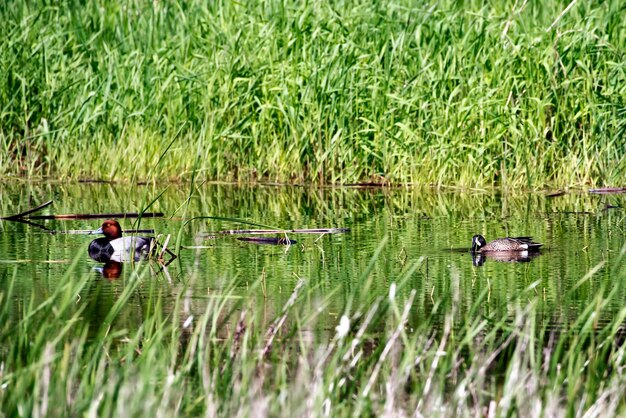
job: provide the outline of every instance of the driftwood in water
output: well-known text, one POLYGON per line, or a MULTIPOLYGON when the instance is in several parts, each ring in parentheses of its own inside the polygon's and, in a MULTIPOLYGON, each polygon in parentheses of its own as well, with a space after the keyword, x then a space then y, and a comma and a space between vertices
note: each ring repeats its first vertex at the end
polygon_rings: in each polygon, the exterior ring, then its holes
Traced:
POLYGON ((71 214, 49 215, 45 215, 29 216, 28 219, 35 219, 39 220, 46 219, 65 220, 82 219, 95 219, 118 218, 149 218, 162 217, 165 215, 159 212, 153 213, 143 213, 131 212, 129 213, 105 213, 83 214, 71 214))
POLYGON ((346 233, 351 230, 348 228, 319 228, 315 229, 293 229, 289 230, 275 229, 262 229, 242 230, 226 230, 220 231, 213 233, 209 233, 209 235, 250 235, 273 234, 283 234, 287 233, 308 234, 331 234, 346 233))
MULTIPOLYGON (((82 234, 87 235, 94 234, 94 230, 68 230, 64 231, 56 231, 56 233, 63 234, 82 234)), ((154 229, 132 229, 130 230, 123 230, 122 232, 125 234, 135 234, 139 233, 146 234, 154 234, 154 229)))
POLYGON ((18 220, 23 218, 27 215, 34 212, 38 211, 52 204, 54 202, 51 200, 43 204, 36 207, 20 213, 6 217, 0 217, 0 219, 9 220, 18 220))
POLYGON ((284 237, 238 237, 237 240, 247 242, 258 244, 279 245, 292 245, 297 243, 297 241, 284 237))
MULTIPOLYGON (((247 242, 259 244, 282 245, 290 245, 298 243, 296 241, 287 237, 286 234, 317 234, 321 235, 328 234, 333 234, 346 233, 351 230, 348 228, 317 228, 313 229, 253 229, 247 230, 243 229, 231 230, 224 230, 215 232, 199 234, 206 239, 215 239, 219 236, 234 235, 256 235, 279 234, 284 234, 284 237, 238 237, 237 240, 247 242)), ((185 247, 188 248, 196 248, 194 247, 185 247)))
POLYGON ((5 217, 0 217, 0 219, 17 221, 32 220, 59 220, 82 219, 94 219, 117 218, 148 218, 163 217, 164 213, 157 212, 153 213, 149 212, 140 213, 136 212, 124 213, 100 213, 78 214, 41 215, 27 216, 44 208, 52 204, 53 200, 51 200, 39 206, 17 214, 5 217))
POLYGON ((600 194, 605 194, 622 193, 626 193, 626 187, 616 187, 612 188, 601 188, 589 189, 588 191, 589 193, 600 194))

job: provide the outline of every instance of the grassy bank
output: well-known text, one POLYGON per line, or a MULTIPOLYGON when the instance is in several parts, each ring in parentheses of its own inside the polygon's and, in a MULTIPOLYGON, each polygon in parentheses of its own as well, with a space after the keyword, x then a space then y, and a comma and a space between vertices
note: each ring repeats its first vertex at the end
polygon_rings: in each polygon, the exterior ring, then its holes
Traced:
POLYGON ((143 2, 64 2, 57 6, 46 1, 6 1, 0 6, 0 175, 142 180, 185 179, 196 173, 202 178, 222 180, 345 183, 367 180, 437 184, 527 186, 621 183, 626 175, 626 29, 622 17, 626 11, 623 1, 583 2, 552 1, 512 6, 510 2, 423 2, 419 1, 323 2, 278 1, 240 2, 165 1, 143 2))
MULTIPOLYGON (((625 307, 609 320, 598 322, 604 307, 622 299, 625 281, 624 272, 625 248, 615 258, 614 285, 602 288, 579 314, 554 328, 552 320, 539 314, 534 284, 510 296, 508 309, 490 310, 487 291, 476 298, 471 309, 461 316, 457 310, 460 278, 452 266, 450 290, 433 305, 433 316, 445 316, 444 323, 412 320, 416 300, 423 297, 403 284, 420 262, 399 277, 387 296, 370 300, 366 293, 350 300, 336 325, 320 330, 317 324, 326 300, 309 301, 310 282, 298 282, 283 309, 266 318, 255 305, 263 283, 252 283, 247 296, 234 300, 228 287, 203 300, 203 314, 193 318, 189 313, 189 295, 184 286, 164 285, 144 267, 120 283, 113 302, 101 315, 101 322, 90 328, 83 319, 89 309, 88 292, 100 286, 91 274, 81 274, 71 265, 61 283, 40 302, 16 300, 12 292, 18 278, 5 268, 0 277, 6 285, 0 296, 0 411, 6 416, 50 417, 55 416, 362 416, 578 416, 597 417, 624 414, 624 329, 625 307), (145 290, 135 311, 142 319, 135 328, 126 326, 117 316, 141 286, 145 290), (310 314, 309 303, 320 304, 318 314, 310 314)), ((364 271, 362 287, 371 286, 371 277, 364 271)), ((196 279, 192 273, 182 281, 190 285, 196 279)), ((592 271, 580 283, 594 279, 592 271)))

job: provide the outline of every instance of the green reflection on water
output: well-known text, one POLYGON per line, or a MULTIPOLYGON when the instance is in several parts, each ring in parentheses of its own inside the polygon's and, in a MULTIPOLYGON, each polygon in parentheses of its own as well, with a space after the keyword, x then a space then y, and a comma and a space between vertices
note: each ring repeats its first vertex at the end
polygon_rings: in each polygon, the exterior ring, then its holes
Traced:
MULTIPOLYGON (((44 213, 134 212, 142 210, 160 194, 160 198, 147 210, 165 212, 164 219, 123 220, 123 228, 154 228, 157 234, 172 234, 171 246, 181 256, 164 271, 153 261, 147 268, 153 272, 136 287, 113 326, 133 330, 157 310, 165 314, 178 309, 201 316, 208 302, 232 288, 228 303, 234 309, 252 309, 262 320, 276 318, 298 280, 303 279, 307 282, 307 311, 320 315, 316 332, 333 332, 339 316, 352 306, 386 296, 392 283, 400 284, 396 295, 403 300, 413 288, 417 291, 410 321, 441 327, 445 314, 453 310, 460 321, 475 300, 485 293, 484 316, 510 311, 527 301, 510 295, 528 294, 528 300, 538 297, 545 320, 558 328, 580 313, 598 292, 620 285, 612 306, 602 312, 608 318, 621 307, 626 295, 620 284, 612 282, 613 272, 623 268, 616 256, 625 243, 624 212, 625 195, 599 196, 578 192, 550 199, 541 194, 513 194, 496 191, 435 191, 428 189, 380 189, 202 185, 191 190, 186 185, 142 186, 95 184, 4 184, 0 202, 2 215, 14 214, 53 198, 55 203, 44 213), (318 236, 293 236, 299 243, 290 247, 247 244, 230 237, 207 239, 203 233, 240 227, 233 223, 214 220, 185 221, 198 216, 230 217, 286 229, 340 227, 352 228, 350 234, 318 236), (542 255, 526 263, 508 263, 490 260, 480 267, 474 267, 468 251, 473 234, 482 233, 488 240, 496 237, 528 235, 545 244, 542 255), (175 307, 175 296, 187 291, 189 306, 175 307), (387 240, 371 269, 369 263, 382 240, 387 240), (590 270, 603 263, 596 273, 583 282, 578 283, 590 270), (158 293, 160 307, 144 303, 158 293), (605 209, 607 203, 621 208, 605 209)), ((17 318, 25 305, 39 303, 55 292, 73 260, 83 254, 73 275, 91 274, 94 278, 77 296, 77 307, 84 309, 83 318, 97 328, 128 285, 137 266, 125 265, 120 278, 109 282, 93 270, 99 265, 88 258, 86 248, 93 236, 54 234, 23 224, 4 221, 0 223, 0 292, 14 286, 14 311, 17 318)), ((40 221, 51 230, 93 229, 99 226, 100 220, 40 221)))

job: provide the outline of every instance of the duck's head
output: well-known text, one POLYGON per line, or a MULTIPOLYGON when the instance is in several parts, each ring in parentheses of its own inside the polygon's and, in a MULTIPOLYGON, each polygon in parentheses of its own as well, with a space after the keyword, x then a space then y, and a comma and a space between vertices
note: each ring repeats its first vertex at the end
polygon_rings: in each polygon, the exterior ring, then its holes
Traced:
POLYGON ((485 238, 481 235, 478 234, 473 236, 471 250, 474 251, 479 251, 483 245, 484 246, 486 242, 485 238))
POLYGON ((113 220, 106 220, 99 229, 92 231, 92 234, 97 234, 101 233, 105 235, 105 237, 111 240, 117 239, 122 237, 122 230, 120 225, 117 221, 113 220))

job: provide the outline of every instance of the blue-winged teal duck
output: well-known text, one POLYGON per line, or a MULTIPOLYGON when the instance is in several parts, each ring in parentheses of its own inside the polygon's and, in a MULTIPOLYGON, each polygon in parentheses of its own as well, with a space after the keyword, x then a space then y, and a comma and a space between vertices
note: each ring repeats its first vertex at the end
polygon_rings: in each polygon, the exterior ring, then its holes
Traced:
POLYGON ((478 252, 482 253, 489 252, 506 252, 529 251, 538 251, 543 244, 532 241, 532 237, 511 237, 499 238, 487 243, 485 239, 482 235, 475 235, 472 240, 472 246, 471 248, 472 252, 478 252))

